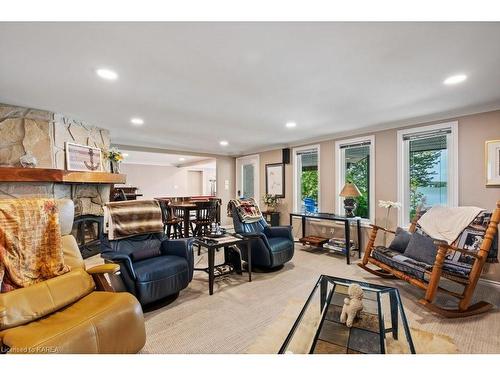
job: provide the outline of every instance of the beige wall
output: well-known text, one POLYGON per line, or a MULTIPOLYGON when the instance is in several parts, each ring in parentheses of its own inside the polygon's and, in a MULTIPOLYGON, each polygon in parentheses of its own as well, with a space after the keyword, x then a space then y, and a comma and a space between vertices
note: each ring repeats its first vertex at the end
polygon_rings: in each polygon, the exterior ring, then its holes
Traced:
MULTIPOLYGON (((474 205, 492 210, 500 197, 500 187, 485 187, 484 156, 484 141, 500 138, 500 111, 489 112, 444 120, 432 123, 437 123, 458 120, 459 158, 459 205, 474 205)), ((397 200, 397 134, 398 128, 389 130, 373 132, 354 136, 375 135, 375 203, 379 200, 397 200)), ((320 211, 331 212, 336 209, 334 143, 343 137, 320 142, 320 211)), ((290 164, 285 167, 286 195, 280 208, 282 224, 289 224, 289 214, 293 207, 292 191, 293 181, 293 166, 290 164)), ((281 162, 281 149, 260 153, 261 196, 265 193, 265 164, 281 162)), ((329 233, 330 228, 312 224, 309 233, 329 233)), ((376 206, 376 223, 383 224, 385 215, 385 209, 376 206)), ((500 267, 492 266, 489 272, 492 279, 500 280, 500 267)), ((391 215, 389 226, 394 228, 397 224, 397 212, 393 211, 391 215)), ((408 128, 432 124, 426 123, 412 126, 408 128)), ((300 230, 298 221, 295 230, 300 230)))
POLYGON ((140 199, 152 199, 156 197, 167 196, 186 196, 190 195, 188 184, 188 180, 187 169, 170 166, 145 165, 139 164, 127 164, 125 163, 120 166, 120 172, 127 175, 127 180, 126 186, 133 186, 139 188, 139 193, 144 195, 140 199))
POLYGON ((222 199, 221 216, 221 222, 224 224, 229 224, 233 221, 227 218, 226 210, 227 204, 230 199, 234 199, 236 194, 235 191, 235 158, 230 156, 216 156, 216 182, 217 196, 222 199))

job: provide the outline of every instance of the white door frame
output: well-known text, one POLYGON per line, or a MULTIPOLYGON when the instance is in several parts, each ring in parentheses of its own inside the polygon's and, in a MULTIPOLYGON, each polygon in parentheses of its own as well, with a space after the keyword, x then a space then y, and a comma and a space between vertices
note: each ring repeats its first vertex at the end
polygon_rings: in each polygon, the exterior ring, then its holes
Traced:
POLYGON ((243 182, 243 178, 242 169, 243 165, 253 164, 255 168, 254 183, 254 197, 257 204, 259 204, 260 200, 260 158, 258 154, 254 154, 236 158, 236 186, 235 193, 242 190, 243 182))

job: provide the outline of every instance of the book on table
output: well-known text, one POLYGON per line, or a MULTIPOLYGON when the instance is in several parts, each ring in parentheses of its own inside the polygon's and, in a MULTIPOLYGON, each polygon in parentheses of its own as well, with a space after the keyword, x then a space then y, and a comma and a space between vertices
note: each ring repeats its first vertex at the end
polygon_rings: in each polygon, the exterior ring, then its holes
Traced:
MULTIPOLYGON (((344 238, 331 238, 328 242, 323 245, 323 247, 332 250, 345 253, 346 243, 344 238)), ((356 249, 355 243, 351 240, 350 243, 350 250, 352 250, 356 249)))

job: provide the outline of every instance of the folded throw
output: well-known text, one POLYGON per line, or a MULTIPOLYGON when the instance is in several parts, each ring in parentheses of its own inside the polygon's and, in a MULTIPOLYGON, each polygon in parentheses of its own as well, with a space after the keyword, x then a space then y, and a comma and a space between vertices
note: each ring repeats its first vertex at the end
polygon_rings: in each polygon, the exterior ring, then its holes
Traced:
POLYGON ((244 223, 253 223, 258 221, 262 219, 262 214, 258 206, 255 202, 253 198, 247 199, 234 199, 229 201, 227 208, 227 213, 228 217, 232 217, 233 208, 237 211, 240 221, 244 223))
POLYGON ((105 214, 105 230, 108 234, 109 240, 115 240, 141 234, 154 233, 163 232, 163 227, 162 214, 159 202, 155 200, 138 200, 134 201, 124 201, 107 203, 104 210, 105 214))
POLYGON ((7 199, 0 201, 0 292, 7 292, 17 288, 26 287, 63 274, 70 270, 69 266, 65 265, 63 255, 57 203, 51 199, 7 199))
POLYGON ((417 223, 426 234, 434 239, 446 241, 448 244, 452 244, 464 230, 483 210, 482 208, 474 207, 453 207, 435 206, 430 209, 419 219, 417 223))

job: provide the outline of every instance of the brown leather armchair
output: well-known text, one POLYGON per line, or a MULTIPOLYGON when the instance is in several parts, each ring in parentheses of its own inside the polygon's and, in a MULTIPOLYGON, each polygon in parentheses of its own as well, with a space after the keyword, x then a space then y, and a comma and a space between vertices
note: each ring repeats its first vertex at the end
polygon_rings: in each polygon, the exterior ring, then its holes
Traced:
POLYGON ((131 293, 114 293, 104 275, 115 273, 119 270, 119 266, 114 264, 106 264, 86 269, 75 239, 71 234, 74 212, 73 202, 69 200, 59 200, 58 204, 60 211, 60 221, 65 262, 71 267, 71 271, 62 275, 31 286, 0 294, 0 349, 2 353, 38 354, 45 353, 135 353, 141 350, 145 343, 145 329, 143 313, 140 304, 131 293))

